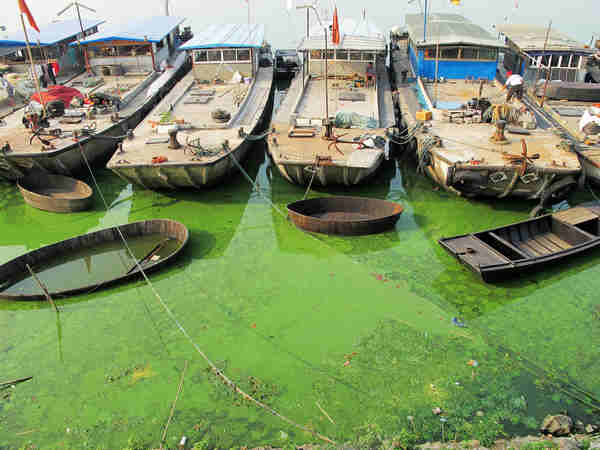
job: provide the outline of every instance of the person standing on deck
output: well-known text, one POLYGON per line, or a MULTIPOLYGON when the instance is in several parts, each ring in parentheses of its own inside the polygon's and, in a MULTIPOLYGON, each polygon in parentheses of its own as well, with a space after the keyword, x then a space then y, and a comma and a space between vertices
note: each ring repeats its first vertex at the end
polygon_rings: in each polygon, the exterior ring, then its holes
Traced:
POLYGON ((521 75, 517 74, 511 74, 507 79, 503 88, 504 89, 508 88, 507 96, 506 98, 506 102, 509 103, 514 95, 518 100, 522 100, 523 92, 524 81, 521 75))
POLYGON ((2 73, 0 73, 0 86, 6 90, 8 96, 8 100, 9 104, 11 107, 15 105, 14 94, 14 89, 12 85, 5 79, 2 73))
POLYGON ((372 62, 369 62, 366 69, 366 87, 374 86, 375 76, 375 72, 374 67, 372 62))

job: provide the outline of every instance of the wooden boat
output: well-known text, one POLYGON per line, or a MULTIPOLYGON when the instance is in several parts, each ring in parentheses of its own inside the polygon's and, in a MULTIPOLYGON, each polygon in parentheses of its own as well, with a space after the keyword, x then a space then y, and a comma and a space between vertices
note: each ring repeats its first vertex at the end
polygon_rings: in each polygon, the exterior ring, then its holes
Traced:
POLYGON ((53 212, 74 212, 84 210, 90 207, 92 203, 93 190, 85 183, 76 179, 59 175, 53 175, 45 173, 32 173, 26 177, 22 178, 17 181, 17 185, 26 203, 36 208, 53 212))
POLYGON ((43 247, 20 256, 0 266, 0 299, 17 300, 38 300, 46 299, 41 289, 35 282, 30 280, 27 265, 29 265, 45 285, 53 299, 100 289, 116 283, 131 279, 140 275, 136 262, 140 264, 145 272, 155 271, 169 263, 183 250, 189 238, 189 232, 183 224, 169 219, 155 219, 131 223, 82 235, 43 247), (106 270, 114 274, 110 278, 95 280, 91 282, 81 279, 73 279, 81 268, 91 273, 97 258, 98 260, 119 250, 123 253, 118 256, 130 259, 113 259, 111 267, 100 267, 100 270, 106 270), (65 280, 55 281, 49 276, 53 273, 60 274, 60 265, 66 268, 70 286, 65 286, 65 280), (134 251, 136 260, 130 258, 122 242, 119 231, 123 234, 129 245, 134 251), (132 241, 146 236, 157 237, 133 249, 132 241), (19 289, 18 283, 28 280, 27 289, 19 289))
POLYGON ((303 53, 303 66, 291 84, 287 95, 273 119, 274 131, 269 153, 282 175, 290 182, 305 185, 312 182, 317 185, 326 186, 339 184, 349 186, 361 183, 374 174, 389 153, 388 130, 396 126, 389 78, 385 64, 386 48, 385 38, 365 16, 358 22, 348 19, 341 21, 340 34, 344 37, 336 47, 328 34, 328 55, 326 59, 323 29, 315 29, 309 37, 303 38, 299 48, 303 53))
POLYGON ((264 36, 264 25, 214 25, 205 30, 181 48, 188 51, 194 62, 192 72, 185 76, 152 112, 148 119, 135 129, 133 139, 124 141, 122 150, 114 155, 107 166, 121 177, 148 189, 159 189, 203 188, 220 183, 233 171, 237 170, 255 141, 263 138, 270 125, 274 95, 273 68, 259 65, 259 56, 264 36), (224 37, 225 41, 214 42, 215 36, 224 37))
POLYGON ((5 125, 0 128, 0 177, 11 180, 20 178, 32 171, 40 171, 69 176, 88 171, 85 159, 92 165, 105 165, 116 149, 118 144, 142 119, 189 69, 185 55, 176 51, 180 44, 178 30, 179 25, 184 19, 171 16, 147 19, 127 25, 128 29, 109 30, 96 34, 81 42, 82 47, 87 55, 86 64, 88 71, 67 82, 66 86, 78 89, 83 96, 89 97, 95 102, 77 107, 65 104, 59 100, 64 110, 51 117, 47 114, 44 118, 41 110, 26 108, 21 112, 16 111, 4 118, 5 125), (159 51, 156 45, 166 40, 170 43, 159 51), (169 67, 161 74, 158 67, 168 63, 169 67), (48 121, 42 128, 43 118, 48 121))
POLYGON ((407 83, 396 89, 409 147, 416 154, 420 169, 439 185, 449 191, 461 196, 514 197, 536 200, 545 205, 558 202, 577 186, 581 166, 571 144, 557 136, 549 123, 535 112, 528 103, 513 99, 510 104, 505 102, 506 92, 501 91, 501 82, 496 81, 498 49, 492 47, 502 47, 494 36, 464 18, 436 14, 427 28, 428 34, 427 42, 418 42, 417 35, 423 36, 423 15, 406 15, 411 35, 410 51, 395 50, 392 56, 394 70, 398 80, 409 65, 417 75, 416 82, 407 83), (453 25, 456 20, 463 20, 465 28, 474 29, 472 42, 461 42, 458 46, 468 44, 475 47, 462 48, 460 60, 454 40, 453 25), (440 48, 439 81, 435 83, 435 51, 438 29, 445 44, 440 48), (467 55, 474 52, 480 55, 477 72, 467 55), (417 58, 426 57, 426 64, 416 65, 417 58), (453 61, 444 61, 444 55, 452 56, 453 61))
POLYGON ((359 235, 379 233, 393 227, 403 211, 403 207, 396 203, 372 198, 339 196, 307 199, 288 204, 288 215, 296 226, 307 231, 329 234, 352 235, 359 235))
POLYGON ((558 263, 569 257, 580 254, 600 246, 600 204, 593 203, 583 205, 499 228, 476 233, 440 239, 439 243, 462 263, 466 265, 485 281, 490 282, 517 275, 527 270, 540 270, 550 264, 558 263))

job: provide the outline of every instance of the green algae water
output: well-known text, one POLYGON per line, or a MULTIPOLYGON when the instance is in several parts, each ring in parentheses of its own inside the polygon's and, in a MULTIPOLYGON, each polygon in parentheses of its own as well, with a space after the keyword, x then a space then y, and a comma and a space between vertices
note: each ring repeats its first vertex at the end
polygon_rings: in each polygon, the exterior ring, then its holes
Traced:
MULTIPOLYGON (((97 196, 92 211, 60 216, 25 206, 14 185, 0 185, 0 264, 35 248, 83 233, 138 220, 169 217, 189 227, 190 242, 175 263, 150 277, 155 289, 191 340, 241 389, 288 418, 341 444, 348 442, 362 448, 373 448, 386 437, 410 446, 423 441, 475 438, 487 444, 504 433, 534 433, 545 414, 565 411, 587 423, 597 423, 600 392, 598 345, 600 341, 600 252, 497 285, 485 285, 437 245, 438 238, 499 226, 525 218, 532 205, 518 201, 476 201, 451 196, 415 172, 414 164, 404 159, 388 160, 372 183, 353 189, 311 190, 309 197, 338 194, 370 196, 402 203, 406 209, 394 229, 379 235, 346 238, 309 234, 296 229, 285 217, 285 204, 302 198, 305 188, 287 183, 265 155, 265 144, 257 144, 245 165, 258 190, 238 174, 216 190, 156 193, 126 183, 108 171, 98 170, 97 177, 111 210, 106 212, 97 196), (454 325, 453 317, 465 322, 465 328, 454 325)), ((222 384, 142 280, 58 301, 59 315, 45 302, 0 302, 0 382, 32 375, 34 379, 11 387, 0 386, 0 448, 158 448, 187 362, 183 385, 168 429, 164 447, 174 448, 184 435, 197 449, 320 443, 319 439, 246 401, 222 384)), ((571 203, 591 200, 581 193, 571 203)))
MULTIPOLYGON (((146 235, 132 237, 127 240, 130 253, 125 246, 122 241, 107 242, 88 248, 83 248, 60 256, 49 261, 43 261, 32 269, 50 293, 71 290, 86 286, 93 285, 122 276, 130 272, 138 262, 159 246, 159 251, 155 254, 159 257, 165 258, 177 250, 180 244, 174 239, 164 241, 164 235, 157 233, 151 233, 146 235)), ((29 295, 41 293, 41 289, 37 281, 31 275, 12 283, 1 292, 11 295, 29 295)))

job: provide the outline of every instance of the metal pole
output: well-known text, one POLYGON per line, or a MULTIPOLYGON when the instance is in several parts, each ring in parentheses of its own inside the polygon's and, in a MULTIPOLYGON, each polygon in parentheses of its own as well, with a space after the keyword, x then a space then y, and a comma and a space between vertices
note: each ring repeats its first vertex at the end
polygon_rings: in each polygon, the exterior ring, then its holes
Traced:
MULTIPOLYGON (((539 76, 539 72, 545 56, 547 45, 547 44, 552 23, 552 20, 550 20, 547 30, 541 59, 539 64, 537 68, 536 75, 533 87, 533 91, 535 95, 535 93, 539 76)), ((552 65, 548 64, 548 69, 550 72, 550 66, 552 65)), ((550 61, 551 63, 551 59, 550 57, 550 61)))
POLYGON ((250 0, 247 0, 248 8, 248 25, 250 25, 250 0))
POLYGON ((36 73, 32 55, 31 49, 27 32, 23 16, 21 12, 20 16, 23 29, 26 41, 26 45, 30 61, 31 68, 34 81, 41 105, 42 105, 44 116, 46 115, 46 109, 44 101, 41 95, 41 89, 40 91, 39 81, 36 73))
POLYGON ((306 24, 307 28, 306 29, 306 35, 308 40, 309 36, 309 10, 307 7, 306 12, 306 24))
POLYGON ((169 8, 169 0, 165 0, 165 15, 168 16, 170 15, 169 8))
POLYGON ((329 117, 328 91, 328 60, 327 31, 327 27, 324 27, 325 47, 325 86, 326 120, 326 136, 330 138, 329 117))
POLYGON ((75 2, 76 9, 82 35, 82 40, 85 40, 85 34, 80 13, 79 4, 78 2, 75 2))
POLYGON ((423 37, 423 41, 426 42, 426 33, 427 23, 428 5, 428 0, 425 0, 424 17, 424 26, 423 37))

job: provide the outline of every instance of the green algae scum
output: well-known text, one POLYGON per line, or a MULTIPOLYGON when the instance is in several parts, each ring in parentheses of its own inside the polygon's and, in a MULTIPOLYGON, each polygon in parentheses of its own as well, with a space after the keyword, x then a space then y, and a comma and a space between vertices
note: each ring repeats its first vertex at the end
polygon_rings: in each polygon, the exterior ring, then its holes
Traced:
MULTIPOLYGON (((189 447, 206 448, 324 443, 315 433, 337 442, 371 449, 387 438, 408 446, 430 440, 479 439, 484 445, 503 435, 535 432, 545 414, 565 411, 587 423, 598 420, 600 389, 598 346, 600 339, 600 252, 595 252, 549 270, 501 284, 485 285, 436 244, 440 237, 495 227, 524 219, 532 205, 517 201, 473 201, 439 191, 405 159, 391 159, 370 183, 355 189, 312 190, 309 196, 346 195, 368 196, 401 203, 405 210, 393 230, 382 234, 357 237, 324 236, 299 231, 284 217, 285 205, 303 197, 305 188, 287 183, 265 155, 265 143, 257 143, 245 165, 257 189, 238 173, 226 184, 212 190, 158 193, 132 186, 105 169, 95 173, 111 209, 106 213, 96 191, 93 210, 61 216, 25 206, 14 185, 0 185, 0 263, 47 244, 119 224, 165 216, 182 223, 191 231, 188 246, 174 263, 149 278, 173 316, 169 315, 143 280, 56 301, 61 313, 56 314, 46 302, 0 302, 0 382, 30 376, 34 379, 12 386, 0 384, 0 448, 157 448, 161 442, 187 360, 187 368, 163 447, 175 448, 184 435, 189 447), (238 388, 303 428, 299 429, 232 391, 200 355, 199 348, 238 388)), ((91 257, 93 271, 79 254, 64 273, 52 273, 60 284, 103 272, 122 271, 123 249, 110 247, 91 257)), ((157 242, 149 237, 134 245, 142 255, 157 242)), ((581 194, 570 203, 589 201, 591 197, 581 194)), ((33 288, 29 280, 11 288, 33 288)))

